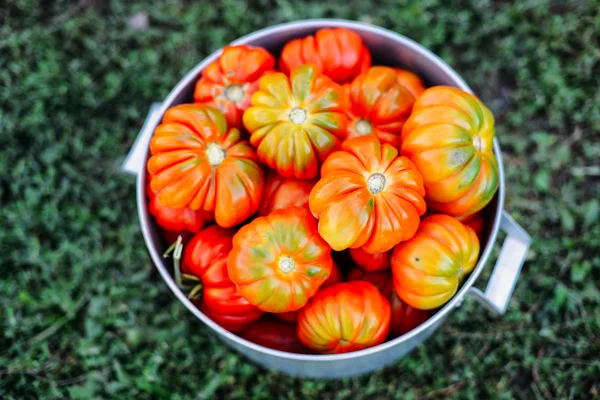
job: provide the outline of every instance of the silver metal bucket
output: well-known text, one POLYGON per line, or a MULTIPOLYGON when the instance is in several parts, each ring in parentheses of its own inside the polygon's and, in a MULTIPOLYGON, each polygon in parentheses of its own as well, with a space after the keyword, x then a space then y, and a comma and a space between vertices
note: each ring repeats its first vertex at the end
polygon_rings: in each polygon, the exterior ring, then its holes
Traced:
MULTIPOLYGON (((222 51, 217 51, 201 62, 181 80, 162 103, 154 105, 128 157, 123 165, 123 170, 137 175, 137 202, 140 222, 144 238, 152 259, 166 283, 181 302, 199 319, 214 331, 217 336, 227 344, 257 363, 269 368, 298 376, 325 378, 335 378, 357 375, 377 369, 396 361, 425 341, 445 320, 452 311, 461 304, 466 296, 471 296, 496 315, 503 314, 508 304, 530 245, 530 237, 503 209, 505 194, 505 179, 501 152, 498 142, 494 141, 494 151, 499 163, 500 183, 498 193, 487 209, 489 223, 482 242, 482 252, 477 266, 455 296, 448 303, 426 322, 409 333, 380 345, 357 352, 334 355, 302 355, 273 350, 253 343, 223 329, 196 308, 175 283, 171 275, 172 267, 170 261, 165 262, 161 255, 165 249, 157 227, 149 213, 145 194, 146 168, 149 139, 167 109, 175 105, 192 101, 194 86, 202 70, 219 56, 222 51), (487 262, 500 229, 507 235, 485 292, 472 287, 487 262)), ((434 54, 410 39, 391 31, 370 25, 342 20, 308 20, 283 24, 261 30, 238 39, 232 44, 248 44, 264 47, 277 55, 285 43, 291 39, 308 35, 323 27, 345 27, 359 33, 373 54, 374 64, 384 64, 402 66, 415 72, 424 79, 428 86, 439 85, 453 86, 471 92, 470 88, 455 71, 434 54)))

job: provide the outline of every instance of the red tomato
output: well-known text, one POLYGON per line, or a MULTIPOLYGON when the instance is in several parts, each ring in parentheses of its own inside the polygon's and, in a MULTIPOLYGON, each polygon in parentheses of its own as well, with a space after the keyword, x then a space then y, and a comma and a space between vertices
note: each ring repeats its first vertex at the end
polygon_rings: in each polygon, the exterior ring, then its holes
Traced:
POLYGON ((309 198, 310 193, 317 180, 303 180, 292 178, 285 178, 274 171, 270 171, 266 174, 265 181, 265 187, 262 202, 257 213, 261 216, 264 216, 275 210, 286 208, 290 206, 295 206, 308 208, 309 198))
POLYGON ((297 328, 296 324, 287 323, 268 316, 265 316, 258 321, 247 327, 238 334, 243 338, 259 345, 277 350, 293 353, 307 354, 312 352, 301 343, 297 336, 297 328))
POLYGON ((376 253, 372 254, 367 252, 361 248, 356 248, 354 249, 350 248, 349 253, 353 261, 363 269, 366 271, 381 271, 389 269, 391 265, 392 250, 384 252, 376 253))
POLYGON ((458 217, 457 219, 467 226, 471 227, 475 232, 479 239, 481 240, 481 235, 482 235, 485 222, 482 211, 476 213, 466 217, 458 217))
POLYGON ((224 114, 230 127, 242 128, 242 114, 249 107, 252 94, 257 90, 260 77, 274 69, 275 59, 265 48, 243 45, 225 47, 220 57, 203 70, 202 75, 195 88, 193 101, 207 104, 217 108, 224 114))
POLYGON ((156 193, 152 191, 149 184, 146 191, 149 198, 149 212, 154 216, 155 220, 160 227, 170 231, 186 231, 196 233, 202 229, 206 222, 212 220, 212 214, 203 210, 193 210, 189 207, 179 208, 170 208, 162 206, 158 201, 156 193))
POLYGON ((263 312, 248 302, 237 293, 235 286, 229 277, 227 269, 227 259, 232 247, 232 238, 235 231, 231 229, 227 229, 214 225, 198 233, 188 244, 184 249, 181 269, 184 274, 190 274, 199 277, 203 284, 203 302, 207 315, 222 326, 231 331, 238 331, 261 317, 263 312))
POLYGON ((343 28, 324 28, 309 36, 289 41, 283 48, 278 64, 281 71, 287 74, 295 68, 304 64, 314 64, 326 75, 338 83, 349 81, 371 66, 371 55, 368 49, 363 43, 361 37, 353 31, 343 28))

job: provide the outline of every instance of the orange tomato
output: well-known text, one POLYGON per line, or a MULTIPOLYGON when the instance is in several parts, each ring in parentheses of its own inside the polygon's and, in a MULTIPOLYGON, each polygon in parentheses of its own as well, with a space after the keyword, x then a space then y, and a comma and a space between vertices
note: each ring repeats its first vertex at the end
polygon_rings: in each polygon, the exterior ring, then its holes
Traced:
POLYGON ((283 48, 279 61, 279 69, 288 75, 292 70, 304 64, 314 64, 326 75, 338 83, 343 83, 351 80, 359 74, 369 68, 371 64, 371 55, 368 49, 363 43, 361 37, 356 33, 350 30, 342 28, 325 28, 316 32, 314 36, 309 36, 289 41, 283 48))
POLYGON ((439 214, 429 216, 422 221, 418 231, 412 239, 398 245, 394 250, 392 258, 392 269, 394 280, 395 291, 403 301, 416 308, 426 310, 433 309, 441 306, 451 299, 457 291, 464 278, 471 272, 477 263, 479 252, 479 241, 474 231, 451 216, 439 214))
POLYGON ((494 124, 493 115, 478 98, 459 89, 449 87, 437 86, 426 90, 416 101, 411 116, 403 127, 401 154, 410 158, 422 174, 424 179, 428 205, 432 209, 454 216, 468 216, 482 209, 493 197, 499 185, 499 176, 498 165, 493 152, 494 124))
POLYGON ((308 208, 309 195, 316 182, 315 180, 302 180, 291 178, 285 178, 273 171, 269 171, 266 176, 265 181, 265 186, 262 203, 257 213, 261 216, 269 214, 273 210, 285 208, 291 206, 296 206, 308 208))
MULTIPOLYGON (((349 120, 347 134, 347 138, 353 138, 363 136, 375 136, 380 139, 382 143, 388 143, 396 147, 400 147, 402 127, 409 116, 416 98, 413 92, 419 93, 419 83, 413 80, 421 81, 416 75, 404 70, 381 66, 375 66, 362 73, 348 86, 351 108, 348 114, 349 120), (409 87, 404 87, 405 82, 409 87)), ((421 82, 420 88, 424 87, 421 82)))
POLYGON ((283 209, 275 210, 267 216, 257 218, 240 229, 233 238, 233 248, 229 256, 228 265, 229 275, 235 284, 240 295, 263 311, 278 313, 298 310, 305 305, 308 300, 330 276, 334 264, 330 254, 331 249, 317 233, 317 222, 306 208, 290 207, 283 209))
POLYGON ((149 211, 159 226, 165 230, 178 232, 185 231, 196 233, 202 229, 206 222, 212 220, 212 214, 201 210, 193 210, 187 207, 177 209, 164 207, 158 202, 156 194, 152 190, 148 184, 147 190, 147 194, 149 198, 149 211))
POLYGON ((326 160, 321 171, 321 178, 311 192, 309 201, 310 209, 319 220, 319 233, 334 250, 339 251, 349 248, 363 247, 366 252, 375 253, 387 251, 400 242, 411 238, 415 233, 419 224, 419 217, 427 210, 424 199, 425 193, 421 175, 410 160, 398 155, 398 151, 389 144, 381 144, 377 138, 371 136, 352 139, 343 143, 342 150, 334 153, 326 160))
POLYGON ((225 116, 229 125, 237 128, 241 127, 243 113, 250 105, 251 96, 258 88, 258 80, 264 74, 274 69, 275 63, 274 57, 264 48, 245 45, 229 46, 224 47, 221 56, 202 71, 202 75, 196 85, 194 93, 194 101, 206 104, 219 109, 225 116))
POLYGON ((396 73, 396 77, 399 84, 408 90, 415 99, 416 99, 424 92, 425 88, 423 81, 419 77, 419 76, 412 72, 401 68, 393 68, 396 73))
POLYGON ((427 320, 430 312, 412 307, 401 300, 395 292, 392 275, 389 271, 376 271, 368 272, 358 267, 353 267, 348 274, 348 281, 365 281, 371 283, 376 286, 380 293, 388 299, 391 307, 391 314, 390 327, 388 336, 392 338, 399 336, 412 330, 420 325, 427 320))
POLYGON ((239 331, 249 324, 257 320, 262 316, 262 312, 256 307, 248 302, 236 292, 236 288, 229 277, 227 269, 227 259, 231 250, 234 230, 226 229, 214 225, 203 230, 192 238, 184 248, 181 269, 182 273, 196 276, 202 281, 203 287, 201 309, 213 320, 230 331, 239 331))
MULTIPOLYGON (((330 275, 328 279, 323 283, 321 287, 327 287, 340 282, 343 282, 344 280, 343 274, 337 264, 334 261, 332 270, 330 275)), ((287 322, 296 323, 298 319, 299 311, 300 310, 294 311, 272 314, 275 316, 287 322)))
POLYGON ((312 179, 318 175, 320 165, 331 153, 339 148, 339 138, 345 134, 346 122, 346 113, 349 106, 347 95, 341 87, 317 71, 316 66, 304 65, 294 69, 288 77, 282 73, 274 73, 263 76, 260 80, 260 88, 252 97, 252 106, 243 114, 243 123, 251 135, 250 140, 255 147, 260 161, 286 178, 312 179))
POLYGON ((391 260, 392 252, 390 249, 389 251, 371 254, 360 248, 349 249, 350 256, 355 263, 359 266, 366 271, 381 271, 389 269, 391 265, 391 260))
POLYGON ((345 353, 363 349, 381 344, 385 340, 388 333, 391 316, 390 302, 371 283, 360 281, 335 284, 319 291, 309 303, 301 310, 298 321, 298 336, 301 342, 310 349, 323 353, 345 353))
POLYGON ((152 156, 148 162, 148 170, 152 176, 150 185, 153 191, 157 193, 157 199, 161 206, 169 208, 186 208, 214 212, 216 223, 224 227, 231 227, 245 220, 257 211, 262 197, 264 180, 262 168, 257 164, 255 151, 247 142, 242 140, 240 130, 233 128, 228 130, 226 121, 222 113, 216 109, 197 104, 185 104, 172 107, 165 113, 162 123, 156 129, 150 143, 152 156))
POLYGON ((296 324, 287 323, 268 316, 263 316, 260 320, 249 326, 239 333, 239 336, 247 340, 265 347, 271 348, 276 350, 290 352, 290 353, 307 354, 312 352, 300 342, 297 336, 297 328, 296 324))

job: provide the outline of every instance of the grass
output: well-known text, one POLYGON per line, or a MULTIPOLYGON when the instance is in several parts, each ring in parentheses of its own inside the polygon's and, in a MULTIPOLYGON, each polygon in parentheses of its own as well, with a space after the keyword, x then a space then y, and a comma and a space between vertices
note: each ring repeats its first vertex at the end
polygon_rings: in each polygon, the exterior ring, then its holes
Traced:
POLYGON ((326 2, 322 1, 256 0, 127 2, 123 1, 7 0, 0 5, 0 337, 0 397, 11 399, 40 398, 290 398, 349 399, 372 398, 600 398, 600 3, 596 1, 384 1, 376 7, 361 1, 326 2), (172 296, 149 262, 137 221, 133 179, 118 170, 152 102, 163 99, 180 77, 211 52, 245 33, 280 22, 313 17, 336 17, 367 21, 404 34, 432 49, 456 69, 494 111, 507 174, 507 210, 533 235, 534 243, 505 317, 493 320, 474 302, 468 300, 426 344, 391 366, 367 376, 339 381, 299 380, 263 370, 224 346, 172 296), (148 26, 135 29, 129 19, 138 12, 148 16, 148 26))

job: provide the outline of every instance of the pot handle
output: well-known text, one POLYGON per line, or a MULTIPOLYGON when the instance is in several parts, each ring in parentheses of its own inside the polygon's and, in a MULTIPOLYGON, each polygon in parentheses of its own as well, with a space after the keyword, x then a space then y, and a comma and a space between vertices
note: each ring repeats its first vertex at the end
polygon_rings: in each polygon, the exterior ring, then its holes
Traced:
POLYGON ((495 265, 484 294, 480 289, 472 287, 468 293, 475 298, 479 303, 492 312, 493 315, 498 316, 504 314, 509 302, 530 246, 531 238, 527 232, 504 210, 501 219, 500 227, 507 235, 501 248, 499 257, 495 265))
POLYGON ((162 103, 153 103, 141 129, 124 162, 121 167, 121 171, 134 175, 138 175, 144 169, 144 160, 148 147, 149 142, 153 132, 153 128, 160 120, 162 116, 160 112, 162 103))

